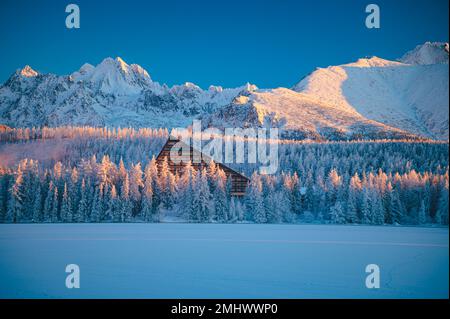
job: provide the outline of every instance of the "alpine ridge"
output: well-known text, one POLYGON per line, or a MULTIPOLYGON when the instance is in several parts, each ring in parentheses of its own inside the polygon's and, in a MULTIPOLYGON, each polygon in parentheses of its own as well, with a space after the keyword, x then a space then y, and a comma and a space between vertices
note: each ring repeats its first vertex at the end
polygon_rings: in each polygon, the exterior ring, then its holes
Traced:
POLYGON ((191 82, 170 87, 155 81, 145 69, 136 64, 128 64, 121 58, 106 58, 96 66, 86 63, 78 70, 69 75, 42 74, 27 66, 16 71, 0 88, 0 124, 17 127, 77 125, 124 127, 187 127, 196 118, 203 119, 205 126, 224 127, 230 126, 237 127, 278 127, 284 136, 299 139, 404 138, 419 137, 448 140, 448 109, 449 105, 448 60, 449 52, 448 43, 434 43, 428 42, 415 48, 396 61, 387 60, 377 57, 364 58, 352 63, 324 68, 318 68, 291 88, 261 89, 249 83, 237 88, 223 88, 219 86, 210 86, 206 91, 191 82))

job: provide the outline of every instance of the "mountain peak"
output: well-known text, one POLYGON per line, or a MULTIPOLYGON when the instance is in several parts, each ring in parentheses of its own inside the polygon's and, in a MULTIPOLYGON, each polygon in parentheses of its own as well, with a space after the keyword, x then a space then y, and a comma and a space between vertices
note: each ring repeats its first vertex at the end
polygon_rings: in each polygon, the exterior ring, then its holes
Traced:
POLYGON ((423 65, 440 64, 449 64, 449 43, 437 42, 428 42, 417 46, 412 50, 408 52, 401 58, 398 60, 407 64, 423 65))
POLYGON ((102 61, 97 67, 102 65, 107 66, 107 65, 122 66, 128 66, 124 60, 119 57, 114 58, 110 57, 106 57, 106 58, 102 60, 102 61))
POLYGON ((116 61, 122 64, 126 64, 126 63, 121 57, 117 56, 115 59, 116 61))
POLYGON ((28 78, 35 77, 39 74, 28 65, 25 66, 25 67, 20 70, 18 70, 18 73, 22 76, 28 78))
POLYGON ((98 70, 103 70, 103 72, 107 72, 115 69, 121 72, 126 75, 133 74, 148 80, 152 80, 151 79, 147 71, 138 64, 133 64, 129 65, 120 57, 113 58, 107 57, 95 68, 98 70))
POLYGON ((129 66, 121 57, 116 57, 115 60, 118 64, 120 68, 120 69, 124 70, 128 70, 129 66))
POLYGON ((150 76, 146 70, 139 65, 137 64, 131 64, 129 67, 136 73, 145 78, 149 78, 147 79, 151 80, 150 76))

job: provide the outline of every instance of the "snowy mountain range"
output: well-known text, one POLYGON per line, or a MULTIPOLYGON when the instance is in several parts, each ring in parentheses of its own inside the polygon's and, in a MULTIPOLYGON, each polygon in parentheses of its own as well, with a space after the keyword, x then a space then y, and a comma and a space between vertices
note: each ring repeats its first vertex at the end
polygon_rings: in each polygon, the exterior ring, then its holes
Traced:
POLYGON ((428 42, 407 53, 396 62, 374 57, 361 59, 354 63, 317 69, 291 88, 259 89, 254 85, 247 84, 237 88, 225 89, 219 86, 211 86, 205 91, 191 82, 170 87, 152 80, 147 71, 137 64, 127 64, 120 58, 107 58, 96 66, 85 64, 77 71, 69 75, 40 74, 28 66, 16 71, 0 88, 0 124, 17 127, 72 125, 154 127, 182 127, 190 125, 193 118, 202 118, 205 125, 220 127, 276 126, 282 129, 283 134, 297 138, 328 138, 335 139, 360 137, 381 138, 395 138, 419 136, 437 139, 448 139, 449 75, 448 63, 449 53, 448 43, 432 43, 428 42))

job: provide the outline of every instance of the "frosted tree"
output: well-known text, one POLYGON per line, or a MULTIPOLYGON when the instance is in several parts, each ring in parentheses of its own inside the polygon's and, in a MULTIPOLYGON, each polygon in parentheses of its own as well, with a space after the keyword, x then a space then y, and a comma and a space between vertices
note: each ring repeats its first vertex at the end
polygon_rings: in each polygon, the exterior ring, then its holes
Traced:
POLYGON ((20 221, 24 221, 27 222, 32 220, 32 214, 34 206, 34 202, 36 198, 36 191, 37 187, 40 182, 38 178, 38 169, 35 161, 25 159, 19 164, 21 167, 21 171, 23 171, 23 183, 21 187, 22 191, 22 214, 20 217, 20 221))
POLYGON ((403 221, 405 215, 405 211, 402 203, 400 200, 398 193, 394 192, 393 191, 390 195, 390 200, 391 204, 390 205, 391 209, 392 223, 395 224, 401 224, 403 221))
POLYGON ((62 222, 69 223, 73 222, 72 209, 72 201, 70 196, 68 192, 68 188, 67 183, 65 183, 62 197, 61 210, 61 218, 62 222))
POLYGON ((99 188, 96 188, 95 191, 95 196, 94 194, 92 209, 90 215, 90 222, 95 223, 99 223, 103 214, 102 209, 103 209, 102 198, 101 192, 99 188))
POLYGON ((129 179, 128 172, 125 176, 122 187, 120 197, 121 203, 120 212, 120 221, 123 222, 127 221, 131 221, 132 217, 132 208, 130 200, 130 192, 129 179))
POLYGON ((373 219, 372 208, 371 201, 371 197, 368 189, 367 188, 363 188, 362 193, 362 200, 361 215, 362 215, 361 219, 362 223, 367 224, 371 224, 373 219))
POLYGON ((251 178, 251 179, 246 198, 246 206, 247 218, 257 223, 267 223, 267 218, 265 210, 263 197, 262 194, 262 184, 260 176, 254 173, 251 178))
POLYGON ((236 222, 238 220, 238 216, 237 212, 236 203, 234 198, 233 196, 230 200, 228 210, 228 221, 232 223, 236 222))
POLYGON ((212 158, 208 164, 207 172, 208 174, 208 178, 210 190, 213 194, 215 191, 216 183, 214 182, 217 176, 218 167, 212 158))
POLYGON ((23 191, 23 174, 20 165, 17 170, 14 178, 14 182, 10 190, 9 199, 6 217, 6 222, 19 222, 21 219, 23 211, 23 202, 24 198, 23 191))
POLYGON ((377 225, 381 225, 384 224, 384 209, 382 200, 380 195, 375 189, 372 193, 371 205, 372 211, 372 223, 377 225))
POLYGON ((182 176, 179 182, 181 189, 180 200, 180 204, 182 209, 182 213, 188 221, 200 221, 199 213, 196 206, 198 202, 194 202, 195 190, 194 190, 197 184, 197 173, 193 168, 190 161, 189 161, 184 168, 182 176))
POLYGON ((125 179, 126 176, 128 172, 127 171, 125 167, 125 166, 122 156, 120 159, 118 172, 120 184, 119 186, 122 187, 122 184, 125 179))
POLYGON ((102 158, 101 162, 97 166, 97 176, 99 183, 108 184, 112 184, 117 174, 115 165, 110 160, 109 156, 105 155, 102 158))
POLYGON ((141 190, 144 186, 143 178, 143 174, 140 163, 136 164, 137 165, 132 165, 131 170, 129 177, 129 192, 130 198, 133 204, 134 215, 138 215, 141 209, 141 190))
POLYGON ((342 179, 337 172, 338 171, 334 168, 333 168, 328 175, 327 181, 326 186, 327 184, 328 194, 328 199, 331 204, 333 204, 336 202, 338 195, 339 188, 340 188, 342 183, 342 179))
MULTIPOLYGON (((153 175, 152 170, 150 164, 146 166, 145 172, 144 183, 142 195, 142 216, 145 221, 148 222, 152 221, 154 216, 153 195, 153 175)), ((153 221, 156 221, 156 217, 155 220, 153 221)))
POLYGON ((200 174, 200 176, 196 178, 196 181, 194 189, 193 202, 193 210, 197 212, 200 221, 207 222, 211 221, 213 213, 213 209, 211 200, 212 198, 209 187, 208 182, 207 173, 206 169, 203 169, 200 174))
POLYGON ((439 199, 437 212, 435 217, 436 223, 444 225, 448 225, 449 224, 449 220, 448 216, 449 212, 449 190, 448 181, 446 181, 446 183, 443 188, 440 195, 439 199))
POLYGON ((219 222, 223 222, 227 221, 228 217, 228 203, 226 189, 227 177, 222 169, 217 169, 215 172, 214 179, 215 183, 212 183, 215 185, 213 193, 214 205, 214 209, 215 213, 214 215, 214 219, 219 222))
POLYGON ((386 190, 383 195, 382 199, 384 208, 385 221, 388 225, 393 223, 393 203, 392 198, 394 190, 392 185, 389 181, 386 186, 386 190))
POLYGON ((110 190, 108 193, 108 199, 106 205, 107 205, 106 210, 104 216, 104 220, 109 221, 117 221, 118 213, 119 209, 118 208, 118 200, 117 191, 115 185, 112 185, 110 190))
POLYGON ((58 191, 58 187, 54 187, 53 189, 53 193, 52 204, 51 214, 50 219, 51 217, 51 222, 54 223, 58 222, 60 218, 59 214, 60 210, 58 196, 59 192, 58 191))
POLYGON ((292 212, 297 215, 300 215, 303 211, 303 202, 302 187, 299 180, 298 176, 296 172, 295 171, 292 177, 292 202, 291 200, 292 206, 292 212))
POLYGON ((160 192, 160 196, 161 200, 162 203, 165 208, 171 208, 172 204, 172 200, 171 187, 170 183, 171 183, 170 177, 171 173, 169 169, 169 165, 167 157, 165 157, 162 162, 159 168, 159 174, 158 181, 157 185, 160 192))
POLYGON ((6 220, 6 216, 8 207, 7 206, 8 204, 9 192, 10 176, 4 172, 0 169, 0 217, 0 221, 5 222, 6 220))
POLYGON ((274 197, 275 203, 275 213, 276 219, 273 221, 277 223, 280 222, 293 223, 295 220, 295 216, 291 209, 291 205, 292 206, 290 202, 291 198, 285 192, 281 191, 276 191, 274 195, 276 196, 274 197))
POLYGON ((279 204, 276 192, 275 191, 274 185, 271 183, 264 183, 263 190, 264 195, 263 196, 264 204, 264 208, 266 212, 267 220, 268 223, 276 223, 281 221, 282 217, 278 214, 279 212, 277 209, 278 204, 279 204))
POLYGON ((236 208, 236 215, 238 219, 238 221, 244 221, 244 217, 245 211, 244 206, 240 200, 236 200, 235 202, 236 208))
POLYGON ((346 218, 347 222, 352 223, 358 223, 359 219, 361 207, 360 195, 362 187, 361 181, 358 174, 356 173, 350 180, 348 197, 348 201, 346 218))
POLYGON ((79 173, 77 168, 73 167, 71 171, 70 176, 68 183, 68 191, 69 195, 71 198, 71 206, 72 222, 78 222, 76 218, 81 195, 78 183, 79 179, 79 173))
POLYGON ((158 167, 156 161, 153 156, 151 160, 146 166, 144 172, 144 188, 143 192, 145 193, 145 182, 149 183, 147 187, 149 191, 151 186, 152 197, 151 198, 151 213, 152 211, 154 221, 159 221, 160 216, 159 215, 159 207, 161 203, 160 196, 160 190, 158 187, 158 167))
POLYGON ((427 222, 427 218, 425 204, 424 200, 421 200, 421 204, 418 213, 418 224, 421 225, 425 224, 427 222))
POLYGON ((46 197, 44 203, 43 217, 43 221, 47 223, 52 222, 52 214, 54 203, 53 201, 54 197, 54 185, 52 181, 50 181, 48 185, 48 188, 46 197))
POLYGON ((61 180, 62 176, 63 164, 59 161, 54 165, 53 170, 53 172, 55 179, 59 180, 60 178, 61 180))
POLYGON ((169 172, 168 178, 166 202, 166 207, 172 209, 176 202, 177 197, 176 194, 178 194, 177 184, 178 184, 177 178, 179 178, 178 176, 173 174, 169 172))
POLYGON ((332 223, 337 224, 344 224, 346 221, 345 217, 345 213, 343 209, 342 205, 340 201, 338 201, 331 207, 330 212, 330 219, 332 223))
POLYGON ((35 191, 36 191, 34 204, 32 212, 33 210, 32 222, 37 223, 39 223, 43 221, 42 208, 42 201, 41 188, 40 184, 37 184, 35 191))
POLYGON ((78 181, 79 175, 78 171, 76 167, 73 167, 71 171, 70 180, 72 186, 75 186, 76 185, 78 181))
POLYGON ((83 178, 81 182, 80 189, 80 199, 78 207, 76 212, 73 217, 73 221, 76 222, 82 222, 86 220, 89 220, 90 216, 89 215, 89 201, 87 192, 85 179, 83 178))

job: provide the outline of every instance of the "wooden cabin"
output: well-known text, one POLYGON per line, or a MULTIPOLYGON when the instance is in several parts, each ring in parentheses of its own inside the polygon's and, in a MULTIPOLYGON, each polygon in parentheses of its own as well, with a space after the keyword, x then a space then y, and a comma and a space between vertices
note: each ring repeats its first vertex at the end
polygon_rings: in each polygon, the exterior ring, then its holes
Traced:
MULTIPOLYGON (((191 162, 192 167, 198 171, 207 166, 212 159, 208 156, 195 149, 191 146, 184 145, 190 150, 188 156, 181 154, 181 149, 178 154, 177 163, 174 163, 170 158, 170 153, 174 145, 180 142, 180 140, 172 137, 170 137, 165 144, 156 159, 158 167, 159 169, 166 157, 172 174, 181 174, 189 161, 191 162), (194 157, 198 159, 201 158, 201 161, 194 162, 194 157)), ((245 176, 241 174, 221 163, 216 163, 217 166, 224 171, 224 172, 229 180, 231 177, 231 196, 242 196, 245 194, 249 179, 245 176)))

